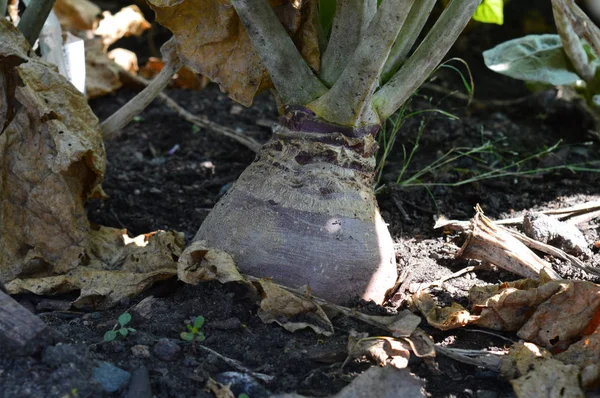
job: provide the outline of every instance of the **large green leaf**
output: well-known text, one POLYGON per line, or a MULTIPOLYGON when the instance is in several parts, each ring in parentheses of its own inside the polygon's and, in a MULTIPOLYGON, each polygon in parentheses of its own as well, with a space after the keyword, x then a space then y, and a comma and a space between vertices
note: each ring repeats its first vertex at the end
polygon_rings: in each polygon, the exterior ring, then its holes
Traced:
POLYGON ((504 20, 504 16, 503 11, 504 0, 483 0, 477 9, 475 13, 472 18, 478 22, 487 23, 491 23, 501 25, 503 25, 504 20))
POLYGON ((554 85, 563 85, 572 84, 581 79, 573 70, 572 66, 563 49, 561 41, 558 35, 547 34, 543 35, 531 35, 505 42, 483 53, 485 63, 487 67, 499 73, 516 79, 546 83, 554 85))

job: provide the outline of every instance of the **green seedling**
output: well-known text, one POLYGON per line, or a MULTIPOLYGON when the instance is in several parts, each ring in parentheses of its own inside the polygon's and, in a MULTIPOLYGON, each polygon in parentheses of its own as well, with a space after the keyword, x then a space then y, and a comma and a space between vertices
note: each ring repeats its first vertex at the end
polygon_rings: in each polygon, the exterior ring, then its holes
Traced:
POLYGON ((119 316, 118 321, 115 325, 112 330, 106 332, 103 338, 105 342, 109 342, 115 340, 119 336, 126 337, 130 333, 136 332, 135 328, 127 327, 126 326, 132 319, 131 315, 127 311, 119 316))
POLYGON ((248 394, 244 393, 242 393, 238 395, 238 398, 250 398, 248 394))
POLYGON ((205 318, 202 316, 197 316, 193 322, 193 326, 190 324, 187 325, 188 332, 181 332, 180 336, 183 340, 187 341, 196 342, 203 342, 205 339, 204 333, 200 330, 205 322, 205 318))

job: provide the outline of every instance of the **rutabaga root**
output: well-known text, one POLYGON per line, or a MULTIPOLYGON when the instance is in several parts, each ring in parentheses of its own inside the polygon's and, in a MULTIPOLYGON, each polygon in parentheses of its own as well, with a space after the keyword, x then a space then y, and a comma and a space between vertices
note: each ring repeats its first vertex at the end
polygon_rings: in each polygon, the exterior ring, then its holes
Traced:
POLYGON ((194 240, 205 240, 211 246, 225 250, 233 256, 241 272, 260 277, 269 277, 279 283, 292 287, 309 286, 313 294, 337 303, 343 303, 355 295, 381 303, 387 290, 393 287, 397 276, 392 239, 380 214, 372 188, 374 174, 377 126, 353 129, 332 125, 319 120, 306 108, 289 108, 274 130, 272 139, 263 146, 256 159, 242 174, 227 194, 220 200, 201 226, 194 240))

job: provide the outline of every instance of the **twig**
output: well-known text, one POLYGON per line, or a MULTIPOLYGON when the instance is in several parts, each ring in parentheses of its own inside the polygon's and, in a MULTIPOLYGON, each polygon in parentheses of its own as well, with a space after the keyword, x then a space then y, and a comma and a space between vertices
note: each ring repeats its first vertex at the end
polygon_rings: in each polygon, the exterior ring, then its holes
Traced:
POLYGON ((116 112, 107 119, 101 123, 101 129, 104 140, 110 140, 116 138, 120 135, 120 130, 138 115, 151 103, 168 84, 175 73, 181 68, 182 64, 178 56, 171 56, 168 60, 163 68, 153 80, 147 84, 145 88, 116 112))
POLYGON ((600 269, 586 265, 580 260, 574 256, 567 253, 560 249, 533 239, 517 231, 506 229, 510 234, 528 247, 570 262, 571 264, 584 271, 600 277, 600 269))
POLYGON ((255 378, 267 383, 273 380, 274 376, 269 375, 255 372, 244 366, 236 360, 227 357, 209 348, 199 344, 196 348, 204 351, 214 355, 222 360, 230 366, 240 372, 245 373, 255 378))
POLYGON ((508 338, 497 333, 491 332, 486 330, 474 329, 466 329, 465 327, 464 331, 469 332, 487 334, 504 340, 511 343, 512 344, 516 342, 508 338))
POLYGON ((457 361, 468 364, 492 370, 498 372, 500 371, 501 361, 500 357, 507 354, 504 352, 487 351, 473 350, 466 350, 443 347, 436 344, 435 347, 436 352, 446 356, 457 361))
MULTIPOLYGON (((199 127, 204 128, 232 139, 256 153, 258 152, 262 144, 250 137, 236 133, 233 129, 221 125, 211 121, 205 116, 197 116, 192 114, 186 110, 164 92, 160 92, 158 95, 158 99, 162 101, 165 105, 185 120, 199 127)), ((144 78, 133 74, 121 68, 120 72, 126 74, 131 79, 142 85, 148 86, 150 82, 144 78)))
POLYGON ((442 278, 425 285, 422 285, 418 288, 421 290, 429 289, 436 286, 440 287, 446 282, 451 279, 456 278, 462 275, 473 271, 482 267, 478 266, 469 266, 442 278))
POLYGON ((32 46, 38 38, 42 28, 49 14, 53 7, 55 0, 31 0, 19 22, 18 29, 32 46))

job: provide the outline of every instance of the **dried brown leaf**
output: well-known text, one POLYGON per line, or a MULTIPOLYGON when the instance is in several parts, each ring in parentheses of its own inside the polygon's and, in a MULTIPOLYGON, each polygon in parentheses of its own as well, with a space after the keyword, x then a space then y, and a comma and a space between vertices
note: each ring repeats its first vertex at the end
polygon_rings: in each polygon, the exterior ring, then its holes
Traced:
MULTIPOLYGON (((197 90, 203 89, 209 82, 208 78, 198 75, 184 65, 177 73, 174 77, 172 82, 175 87, 179 88, 197 90)), ((139 75, 147 79, 151 79, 161 71, 164 66, 164 61, 157 58, 151 57, 144 66, 140 68, 139 75)))
POLYGON ((103 18, 94 32, 94 34, 101 37, 105 52, 111 44, 124 37, 133 36, 139 36, 152 25, 146 20, 138 6, 131 5, 122 9, 114 15, 107 11, 102 14, 103 18))
POLYGON ((370 337, 365 333, 359 333, 351 331, 348 338, 348 356, 352 358, 357 358, 366 357, 380 366, 384 366, 389 363, 390 365, 399 369, 404 368, 408 365, 408 361, 410 357, 409 345, 407 343, 387 337, 370 337))
POLYGON ((102 38, 96 37, 96 38, 85 40, 86 77, 86 93, 89 98, 94 98, 106 95, 118 89, 122 86, 119 76, 119 68, 113 61, 109 59, 102 42, 102 38))
POLYGON ((63 29, 70 31, 85 30, 93 30, 96 26, 101 13, 101 9, 89 0, 56 0, 53 9, 58 18, 63 29))
POLYGON ((236 398, 235 394, 231 391, 230 386, 218 382, 211 378, 209 378, 205 386, 205 391, 209 391, 213 393, 216 398, 236 398))
POLYGON ((580 386, 578 377, 579 369, 573 365, 566 365, 559 361, 553 359, 539 360, 530 371, 526 375, 510 381, 515 393, 519 398, 541 397, 554 398, 582 398, 585 396, 580 386))
POLYGON ((127 237, 125 230, 101 227, 90 232, 90 249, 85 252, 90 264, 86 266, 79 266, 63 275, 15 279, 5 286, 11 295, 25 292, 43 295, 66 293, 75 290, 81 290, 80 295, 73 303, 74 307, 84 308, 107 309, 118 303, 122 298, 135 296, 157 281, 170 278, 176 275, 176 259, 181 253, 184 245, 183 234, 171 231, 158 231, 154 233, 142 235, 132 239, 127 237))
MULTIPOLYGON (((255 95, 262 90, 271 86, 269 77, 253 47, 246 31, 228 0, 149 0, 150 5, 156 13, 157 21, 172 31, 176 40, 178 52, 183 62, 195 72, 206 76, 211 80, 219 84, 222 91, 228 93, 231 98, 247 106, 251 105, 255 95)), ((317 5, 315 0, 307 0, 293 3, 285 0, 275 0, 270 3, 275 9, 292 38, 311 67, 318 71, 320 59, 316 26, 314 17, 317 5)))
POLYGON ((541 286, 538 291, 550 290, 555 292, 549 298, 539 305, 535 312, 517 333, 518 337, 549 348, 563 349, 573 341, 581 336, 600 308, 600 285, 585 281, 563 281, 549 282, 541 286))
POLYGON ((269 280, 265 279, 261 279, 255 282, 261 294, 262 298, 258 314, 262 321, 266 323, 276 322, 287 330, 294 331, 306 328, 311 328, 316 332, 328 336, 334 333, 333 325, 321 307, 308 297, 301 297, 286 290, 269 280))
POLYGON ((195 284, 206 281, 217 280, 222 283, 235 282, 241 283, 251 287, 252 286, 239 272, 232 257, 227 253, 221 250, 208 247, 204 241, 195 241, 188 246, 181 255, 178 262, 177 271, 179 279, 186 283, 195 284))
POLYGON ((87 247, 89 226, 83 204, 87 197, 102 180, 105 167, 105 154, 97 119, 90 109, 85 98, 63 77, 53 68, 35 57, 27 58, 27 46, 17 30, 6 20, 0 18, 0 57, 27 61, 8 69, 21 80, 14 92, 14 101, 20 106, 0 137, 0 281, 8 281, 20 275, 36 273, 63 273, 77 266, 87 247))
POLYGON ((465 308, 455 302, 449 307, 441 307, 436 304, 435 303, 431 295, 422 291, 419 291, 412 295, 412 301, 419 310, 426 318, 427 322, 432 326, 442 330, 446 330, 463 327, 470 322, 470 314, 465 308))

